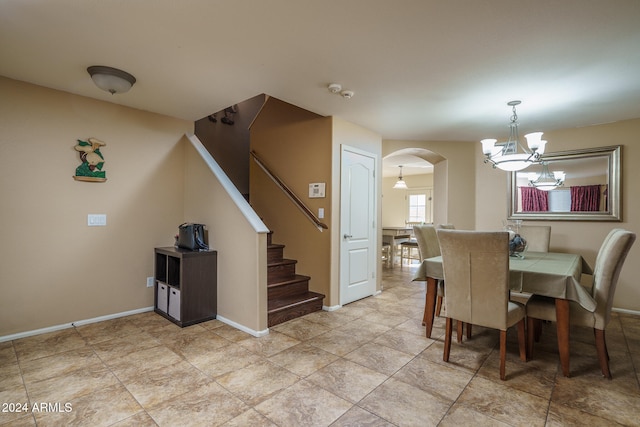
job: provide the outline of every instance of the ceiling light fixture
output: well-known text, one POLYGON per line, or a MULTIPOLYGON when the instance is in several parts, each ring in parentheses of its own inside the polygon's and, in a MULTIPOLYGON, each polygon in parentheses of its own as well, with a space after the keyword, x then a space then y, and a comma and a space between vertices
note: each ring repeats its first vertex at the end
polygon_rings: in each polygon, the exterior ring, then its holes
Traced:
POLYGON ((124 71, 114 68, 106 66, 89 66, 87 70, 95 84, 101 89, 111 93, 112 95, 116 93, 124 93, 130 90, 137 80, 134 76, 124 71))
POLYGON ((563 185, 566 175, 563 171, 553 171, 553 173, 550 173, 548 167, 548 162, 542 162, 542 171, 539 176, 535 173, 529 173, 529 185, 543 191, 549 191, 563 185))
POLYGON ((398 180, 393 187, 395 189, 406 189, 408 188, 406 183, 403 179, 402 174, 402 165, 399 165, 400 170, 400 174, 399 175, 398 180))
POLYGON ((506 104, 512 107, 512 113, 509 126, 510 130, 508 142, 495 144, 497 139, 485 139, 481 140, 483 153, 486 157, 483 163, 489 163, 495 168, 499 168, 506 171, 518 171, 524 169, 532 164, 540 162, 540 156, 544 153, 545 147, 547 141, 541 140, 543 132, 536 132, 525 135, 527 141, 528 149, 521 145, 519 141, 516 107, 522 101, 514 100, 506 104), (520 148, 523 152, 518 152, 520 148))

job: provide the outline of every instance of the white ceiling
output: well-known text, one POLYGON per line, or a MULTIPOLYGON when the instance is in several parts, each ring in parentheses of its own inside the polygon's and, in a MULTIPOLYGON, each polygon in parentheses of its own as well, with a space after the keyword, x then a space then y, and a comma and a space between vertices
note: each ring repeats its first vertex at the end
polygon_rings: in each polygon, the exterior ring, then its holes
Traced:
POLYGON ((636 0, 305 0, 182 0, 0 0, 0 75, 93 98, 194 121, 233 104, 263 93, 322 115, 334 115, 377 132, 387 139, 438 140, 479 140, 486 137, 507 137, 510 109, 505 103, 516 98, 523 101, 518 108, 522 134, 532 131, 576 127, 640 117, 640 1, 636 0), (95 87, 85 69, 91 65, 109 65, 132 73, 138 81, 129 93, 111 95, 95 87), (350 100, 331 93, 325 88, 333 81, 356 93, 350 100))

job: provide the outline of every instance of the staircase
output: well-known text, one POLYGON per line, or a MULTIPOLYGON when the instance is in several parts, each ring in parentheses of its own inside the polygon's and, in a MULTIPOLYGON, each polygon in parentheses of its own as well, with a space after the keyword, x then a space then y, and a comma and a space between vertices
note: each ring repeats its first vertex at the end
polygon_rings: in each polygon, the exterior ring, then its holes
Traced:
POLYGON ((284 245, 272 243, 272 231, 267 237, 267 276, 268 298, 268 326, 270 327, 284 322, 322 309, 324 295, 307 290, 310 277, 296 274, 296 260, 284 259, 283 255, 284 245))

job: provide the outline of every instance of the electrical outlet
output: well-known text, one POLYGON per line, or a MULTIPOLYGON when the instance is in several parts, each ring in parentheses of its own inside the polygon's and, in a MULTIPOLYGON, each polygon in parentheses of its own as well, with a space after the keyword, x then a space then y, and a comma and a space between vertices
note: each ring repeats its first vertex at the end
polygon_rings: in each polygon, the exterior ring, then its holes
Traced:
POLYGON ((154 277, 147 277, 146 286, 149 287, 153 287, 154 285, 154 277))

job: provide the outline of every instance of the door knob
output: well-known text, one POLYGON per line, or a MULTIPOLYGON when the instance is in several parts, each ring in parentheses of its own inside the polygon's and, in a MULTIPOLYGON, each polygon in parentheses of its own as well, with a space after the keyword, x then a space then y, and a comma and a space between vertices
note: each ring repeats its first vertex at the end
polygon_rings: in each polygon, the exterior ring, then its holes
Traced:
POLYGON ((348 239, 352 238, 352 235, 346 234, 343 235, 344 239, 348 239))

